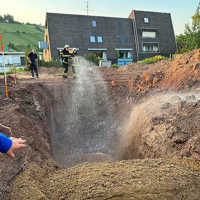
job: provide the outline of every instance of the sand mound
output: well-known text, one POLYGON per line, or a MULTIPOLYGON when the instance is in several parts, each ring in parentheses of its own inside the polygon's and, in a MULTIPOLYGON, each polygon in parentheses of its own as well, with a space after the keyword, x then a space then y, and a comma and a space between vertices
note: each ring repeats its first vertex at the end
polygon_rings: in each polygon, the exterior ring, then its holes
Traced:
POLYGON ((12 200, 25 200, 29 199, 36 200, 59 200, 63 199, 78 200, 84 200, 88 199, 97 200, 107 199, 118 200, 145 200, 149 199, 158 200, 167 200, 165 199, 175 200, 179 199, 196 200, 200 198, 200 178, 199 163, 191 160, 146 160, 124 161, 113 163, 84 164, 68 169, 59 169, 54 162, 50 161, 46 162, 40 167, 37 165, 32 165, 16 179, 12 186, 12 190, 9 199, 12 200))

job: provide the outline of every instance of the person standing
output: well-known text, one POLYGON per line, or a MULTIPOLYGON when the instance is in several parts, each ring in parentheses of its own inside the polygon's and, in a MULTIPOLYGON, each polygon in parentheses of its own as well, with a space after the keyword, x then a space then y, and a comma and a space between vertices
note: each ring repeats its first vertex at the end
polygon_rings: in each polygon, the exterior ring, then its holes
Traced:
POLYGON ((32 78, 34 78, 34 72, 36 74, 36 78, 39 78, 38 71, 37 63, 38 57, 36 53, 35 49, 31 49, 33 50, 29 53, 27 58, 29 63, 30 63, 30 69, 32 74, 32 78))
POLYGON ((74 48, 72 52, 72 66, 73 78, 74 80, 77 76, 77 72, 76 74, 77 68, 79 68, 80 67, 79 58, 77 55, 78 53, 77 49, 74 48))
POLYGON ((64 69, 64 70, 63 74, 62 72, 63 78, 68 78, 68 72, 69 64, 71 56, 70 52, 69 51, 69 45, 65 45, 64 48, 65 49, 61 52, 61 56, 64 69))

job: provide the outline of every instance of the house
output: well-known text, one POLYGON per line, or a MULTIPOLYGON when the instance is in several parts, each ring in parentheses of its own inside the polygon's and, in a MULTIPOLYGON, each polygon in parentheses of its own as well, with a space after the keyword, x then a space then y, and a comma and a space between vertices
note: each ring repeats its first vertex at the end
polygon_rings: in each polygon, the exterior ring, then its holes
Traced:
POLYGON ((102 58, 110 60, 114 63, 116 63, 120 57, 120 63, 124 59, 127 61, 136 61, 157 55, 169 56, 170 54, 174 54, 176 50, 176 42, 170 13, 139 11, 133 10, 128 18, 105 17, 95 16, 77 15, 67 14, 47 13, 45 26, 46 26, 44 37, 44 41, 48 43, 48 48, 43 50, 43 57, 45 61, 50 61, 58 58, 58 49, 63 48, 66 43, 71 47, 79 49, 79 54, 83 56, 90 53, 94 53, 102 58))

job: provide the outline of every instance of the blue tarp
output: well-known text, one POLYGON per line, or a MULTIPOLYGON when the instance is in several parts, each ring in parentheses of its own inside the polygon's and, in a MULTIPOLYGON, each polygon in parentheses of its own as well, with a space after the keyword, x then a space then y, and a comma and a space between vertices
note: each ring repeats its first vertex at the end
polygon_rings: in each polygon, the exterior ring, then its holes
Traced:
POLYGON ((133 59, 132 58, 129 58, 125 59, 118 59, 118 64, 117 62, 118 66, 122 66, 127 65, 132 62, 133 62, 133 59))

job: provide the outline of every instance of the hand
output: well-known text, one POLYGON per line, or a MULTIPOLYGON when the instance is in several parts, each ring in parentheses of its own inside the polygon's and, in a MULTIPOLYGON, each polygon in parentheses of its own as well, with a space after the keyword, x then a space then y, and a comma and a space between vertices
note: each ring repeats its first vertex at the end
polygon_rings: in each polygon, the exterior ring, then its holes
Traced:
POLYGON ((24 143, 27 141, 20 138, 16 138, 12 137, 10 138, 12 141, 12 145, 8 152, 6 153, 9 157, 14 158, 15 158, 15 155, 13 151, 17 149, 20 149, 25 147, 28 146, 24 143))

